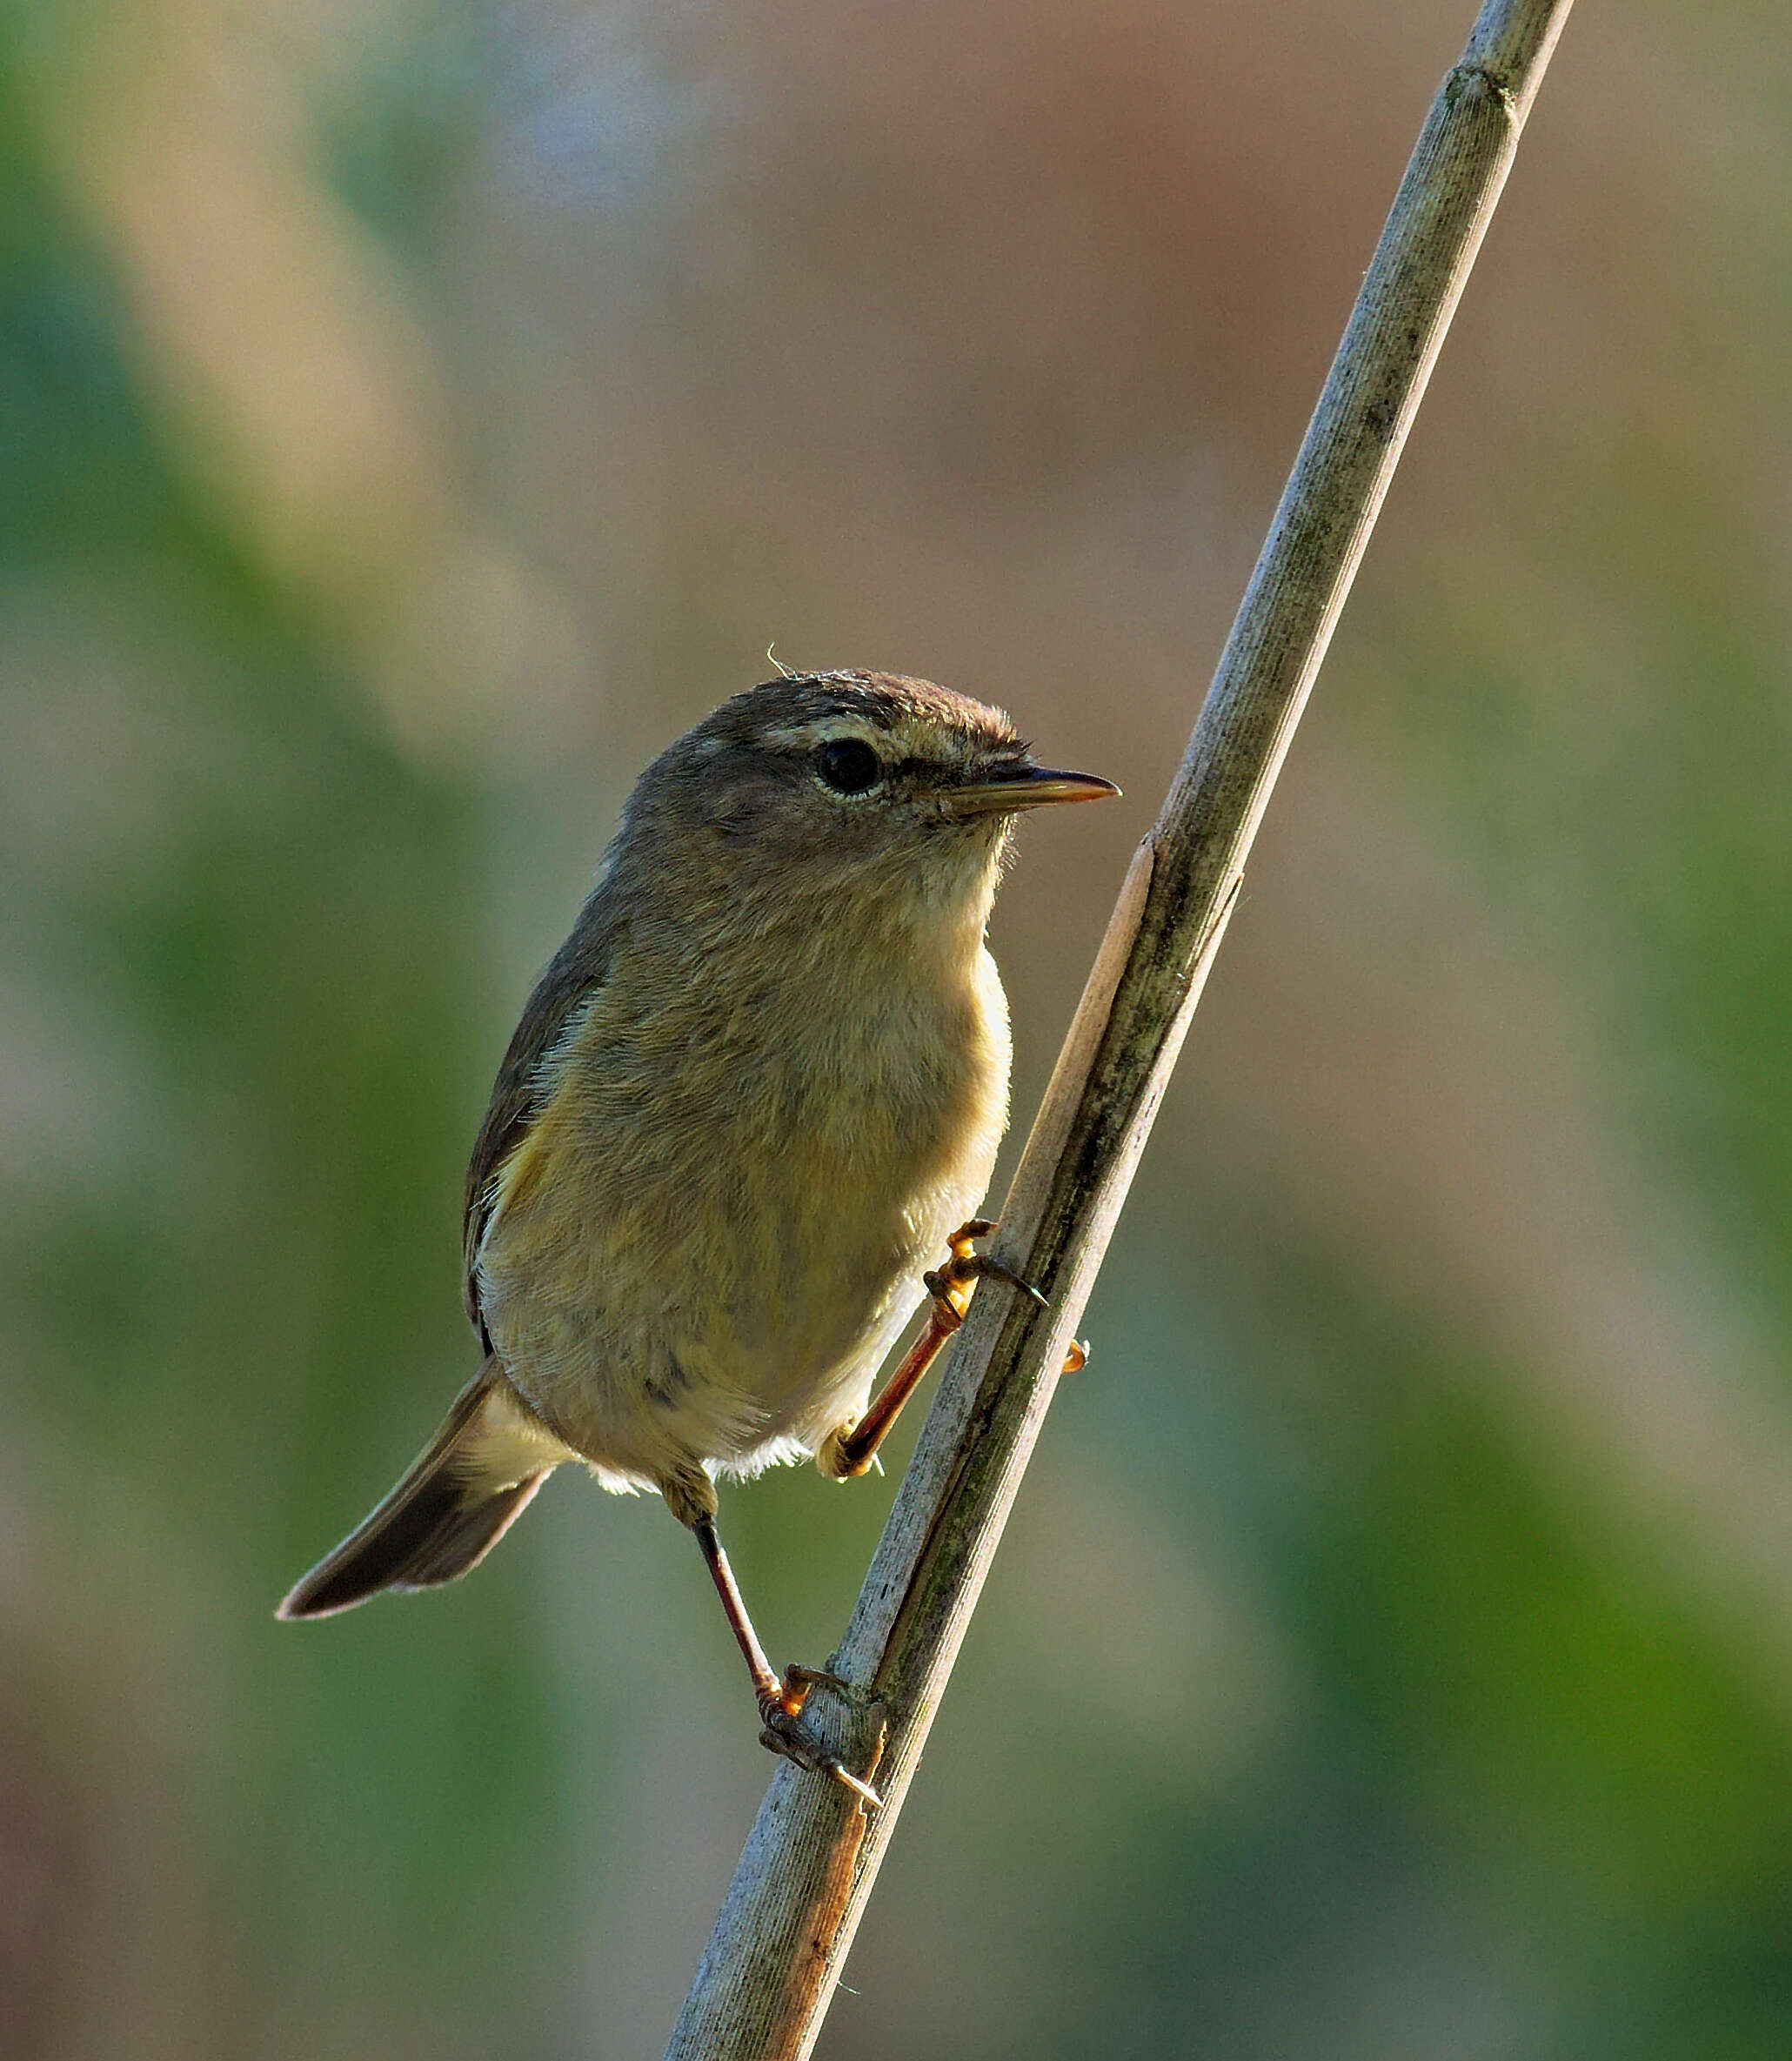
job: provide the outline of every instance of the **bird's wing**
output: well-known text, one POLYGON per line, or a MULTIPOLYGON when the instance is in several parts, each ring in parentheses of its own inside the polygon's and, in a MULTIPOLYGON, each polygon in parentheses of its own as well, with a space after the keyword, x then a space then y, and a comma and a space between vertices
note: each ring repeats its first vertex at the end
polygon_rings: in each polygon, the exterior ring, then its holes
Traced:
POLYGON ((464 1215, 464 1302, 469 1319, 484 1338, 477 1279, 478 1254, 491 1215, 495 1178, 529 1132, 543 1100, 543 1065, 588 996, 602 983, 612 955, 613 931, 601 884, 585 905, 571 934, 541 975, 529 998, 499 1069, 467 1171, 464 1215))

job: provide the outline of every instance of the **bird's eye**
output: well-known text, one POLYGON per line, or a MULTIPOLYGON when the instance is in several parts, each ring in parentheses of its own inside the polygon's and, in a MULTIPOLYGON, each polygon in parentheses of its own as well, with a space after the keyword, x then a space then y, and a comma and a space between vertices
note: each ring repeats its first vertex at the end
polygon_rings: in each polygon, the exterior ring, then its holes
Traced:
POLYGON ((865 793, 878 782, 882 773, 882 763, 874 747, 859 739, 843 739, 824 745, 816 754, 814 763, 817 774, 826 786, 842 794, 865 793))

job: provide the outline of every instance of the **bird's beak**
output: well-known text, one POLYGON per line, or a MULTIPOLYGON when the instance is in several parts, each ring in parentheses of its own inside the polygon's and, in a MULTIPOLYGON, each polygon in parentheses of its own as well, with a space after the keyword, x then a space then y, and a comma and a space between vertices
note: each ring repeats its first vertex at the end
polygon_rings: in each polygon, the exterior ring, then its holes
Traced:
POLYGON ((989 813, 1010 813, 1043 805, 1086 801, 1120 795, 1120 789, 1112 782, 1095 775, 1034 767, 999 780, 947 789, 939 798, 946 813, 958 818, 989 813))

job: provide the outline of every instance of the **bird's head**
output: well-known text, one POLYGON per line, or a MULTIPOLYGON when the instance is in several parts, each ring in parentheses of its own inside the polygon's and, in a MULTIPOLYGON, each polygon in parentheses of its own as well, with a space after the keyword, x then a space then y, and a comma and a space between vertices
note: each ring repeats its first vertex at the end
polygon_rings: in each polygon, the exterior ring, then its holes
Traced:
POLYGON ((631 802, 622 842, 639 835, 703 867, 732 874, 748 893, 776 882, 793 894, 834 893, 912 897, 918 909, 937 913, 987 897, 1010 824, 1017 813, 1039 806, 1109 797, 1119 790, 1103 778, 1043 767, 1003 713, 930 682, 882 673, 842 671, 779 679, 736 694, 674 744, 645 771, 631 802))

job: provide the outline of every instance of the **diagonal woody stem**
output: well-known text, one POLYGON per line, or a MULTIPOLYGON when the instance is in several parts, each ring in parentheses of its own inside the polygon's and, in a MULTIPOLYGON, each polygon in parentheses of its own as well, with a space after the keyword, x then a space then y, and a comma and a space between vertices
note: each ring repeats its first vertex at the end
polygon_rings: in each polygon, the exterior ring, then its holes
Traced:
POLYGON ((1185 755, 1157 821, 1135 857, 1002 1214, 1000 1258, 1050 1296, 1048 1310, 990 1289, 974 1298, 832 1669, 868 1692, 847 1699, 818 1690, 807 1710, 848 1766, 860 1765, 881 1734, 883 1810, 868 1819, 842 1790, 786 1765, 774 1775, 668 2051, 668 2061, 800 2061, 812 2049, 1088 1295, 1238 892, 1247 857, 1508 171, 1570 0, 1487 0, 1424 124, 1185 755))

